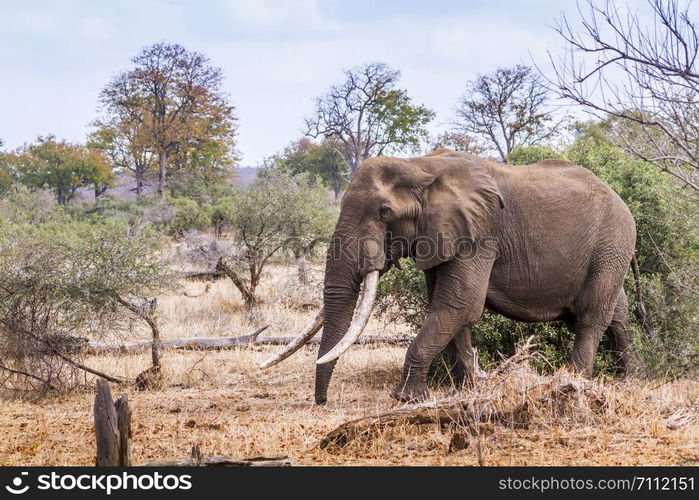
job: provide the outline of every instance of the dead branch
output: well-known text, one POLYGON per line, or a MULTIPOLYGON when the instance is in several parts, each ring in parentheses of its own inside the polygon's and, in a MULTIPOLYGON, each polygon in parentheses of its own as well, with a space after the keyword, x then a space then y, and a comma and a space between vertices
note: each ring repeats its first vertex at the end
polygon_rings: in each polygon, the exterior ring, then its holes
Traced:
POLYGON ((527 428, 529 423, 528 410, 528 402, 524 402, 505 411, 499 411, 494 408, 492 400, 484 400, 478 401, 478 408, 474 407, 474 402, 469 398, 461 398, 457 397, 411 405, 377 415, 358 419, 344 423, 329 433, 320 443, 320 448, 324 449, 329 447, 340 448, 362 435, 369 435, 383 428, 395 426, 399 424, 410 424, 414 425, 433 424, 444 426, 455 424, 469 428, 474 435, 480 432, 481 423, 495 423, 520 428, 527 428))
POLYGON ((512 370, 516 366, 531 359, 539 357, 539 353, 535 349, 539 346, 534 343, 534 336, 530 336, 525 341, 525 342, 517 346, 516 352, 511 356, 502 360, 502 361, 493 372, 488 375, 491 379, 497 377, 512 370))
POLYGON ((553 383, 539 384, 529 389, 526 397, 516 399, 511 403, 503 405, 501 394, 494 390, 506 375, 512 371, 515 366, 523 364, 535 357, 533 337, 529 337, 524 343, 519 345, 514 355, 507 359, 485 379, 484 385, 468 392, 464 395, 409 405, 376 415, 361 418, 344 423, 329 433, 320 443, 320 448, 341 448, 360 436, 369 436, 384 428, 404 424, 420 425, 425 424, 433 424, 441 426, 456 425, 469 430, 470 434, 479 434, 483 425, 501 425, 513 428, 528 428, 530 419, 530 409, 544 405, 549 407, 563 404, 571 396, 583 395, 593 402, 596 408, 603 408, 607 401, 592 388, 579 384, 564 375, 553 383))
POLYGON ((0 364, 0 370, 3 370, 13 374, 18 375, 32 379, 41 382, 44 386, 50 390, 58 390, 52 385, 51 385, 49 381, 41 378, 32 374, 10 368, 0 364))
POLYGON ((61 359, 75 367, 92 374, 97 376, 108 381, 122 385, 127 384, 127 381, 116 377, 114 377, 105 373, 89 367, 67 357, 61 354, 54 350, 54 354, 61 359))

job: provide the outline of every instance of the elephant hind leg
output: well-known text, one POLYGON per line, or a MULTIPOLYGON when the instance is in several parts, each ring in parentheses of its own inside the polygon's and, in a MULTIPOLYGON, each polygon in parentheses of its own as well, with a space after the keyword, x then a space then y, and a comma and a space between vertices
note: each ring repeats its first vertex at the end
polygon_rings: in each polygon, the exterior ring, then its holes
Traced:
POLYGON ((591 322, 586 322, 577 320, 573 329, 575 337, 571 359, 572 368, 577 372, 587 377, 591 377, 593 373, 595 358, 599 345, 601 339, 607 327, 599 323, 591 322))
POLYGON ((472 346, 471 331, 470 327, 465 327, 462 332, 456 334, 444 351, 448 365, 447 367, 452 378, 452 382, 457 389, 473 387, 475 378, 476 363, 475 352, 472 346))
POLYGON ((612 341, 615 351, 619 357, 619 366, 625 374, 630 374, 640 369, 640 362, 634 349, 631 334, 628 325, 629 314, 628 313, 628 300, 623 288, 620 292, 612 320, 606 332, 612 341))
POLYGON ((577 311, 573 311, 574 317, 572 328, 574 335, 574 341, 571 359, 572 368, 577 372, 587 377, 592 377, 595 359, 601 338, 607 330, 612 320, 617 301, 618 290, 606 300, 598 288, 590 287, 589 289, 591 298, 590 302, 584 303, 584 307, 577 311))

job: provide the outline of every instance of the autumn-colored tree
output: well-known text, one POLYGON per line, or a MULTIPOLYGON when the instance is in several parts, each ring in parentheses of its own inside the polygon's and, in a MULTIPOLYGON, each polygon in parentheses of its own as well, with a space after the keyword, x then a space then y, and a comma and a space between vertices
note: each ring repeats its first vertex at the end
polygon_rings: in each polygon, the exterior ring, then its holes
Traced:
POLYGON ((193 189, 198 185, 219 185, 231 180, 235 175, 235 165, 238 157, 234 148, 233 136, 213 124, 212 128, 200 134, 200 138, 186 143, 180 143, 173 151, 171 159, 170 174, 171 178, 170 189, 173 196, 183 195, 191 195, 193 189))
POLYGON ((200 53, 188 51, 183 46, 163 42, 144 48, 142 52, 132 59, 133 67, 116 76, 101 92, 100 100, 109 118, 129 128, 137 127, 138 131, 147 142, 151 151, 158 156, 158 195, 163 198, 171 158, 176 152, 189 151, 192 146, 214 140, 223 147, 223 152, 229 155, 235 133, 235 123, 234 110, 222 88, 223 76, 219 68, 212 66, 208 58, 200 53))
POLYGON ((108 157, 115 171, 120 172, 127 172, 133 176, 135 183, 134 190, 138 198, 143 194, 143 190, 147 183, 147 176, 154 168, 157 162, 157 156, 151 151, 145 128, 140 121, 112 120, 108 122, 96 121, 94 124, 96 128, 90 135, 88 141, 88 147, 101 151, 108 157))
POLYGON ((380 156, 385 153, 401 151, 407 149, 417 150, 421 139, 427 136, 427 131, 425 127, 434 117, 434 112, 421 105, 413 105, 406 91, 395 87, 400 77, 400 72, 392 69, 384 63, 377 62, 367 64, 344 71, 346 81, 332 86, 326 95, 316 99, 314 115, 306 120, 306 135, 315 138, 320 137, 333 140, 342 144, 341 150, 352 176, 362 160, 372 156, 380 156))
POLYGON ((0 196, 1 196, 8 192, 11 188, 13 183, 11 175, 9 170, 4 166, 2 158, 0 154, 0 196))
POLYGON ((552 117, 548 107, 548 91, 537 74, 530 67, 518 65, 511 68, 498 68, 492 74, 481 75, 467 84, 466 92, 461 98, 457 108, 455 124, 461 131, 479 136, 486 140, 491 149, 497 152, 501 161, 505 161, 512 150, 519 145, 527 146, 539 144, 550 138, 557 132, 558 124, 552 124, 552 117))
POLYGON ((66 205, 74 198, 79 188, 84 187, 93 187, 97 196, 103 192, 106 186, 110 185, 113 179, 113 173, 109 161, 101 152, 76 144, 69 143, 64 140, 58 140, 52 135, 45 137, 39 137, 36 142, 25 147, 14 155, 13 161, 18 178, 24 184, 31 189, 48 189, 52 191, 60 205, 66 205))

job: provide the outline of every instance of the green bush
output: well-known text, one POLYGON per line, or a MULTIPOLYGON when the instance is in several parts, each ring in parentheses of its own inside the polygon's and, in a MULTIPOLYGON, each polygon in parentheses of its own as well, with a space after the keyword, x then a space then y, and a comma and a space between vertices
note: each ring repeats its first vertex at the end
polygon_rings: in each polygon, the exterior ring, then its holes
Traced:
MULTIPOLYGON (((672 178, 654 166, 626 155, 607 138, 612 129, 608 122, 578 125, 578 137, 564 154, 570 161, 590 169, 618 193, 633 214, 637 228, 636 254, 640 269, 644 302, 648 320, 645 329, 632 322, 636 345, 648 371, 655 374, 680 374, 698 370, 699 334, 699 303, 696 299, 696 291, 699 287, 699 207, 689 193, 672 184, 672 178)), ((625 285, 632 311, 636 308, 636 288, 630 272, 625 285)))
POLYGON ((123 304, 139 303, 146 295, 154 295, 171 287, 172 277, 159 255, 163 239, 148 229, 135 231, 119 220, 96 224, 85 221, 59 221, 34 224, 0 224, 0 371, 11 376, 1 378, 3 387, 24 390, 71 389, 81 382, 79 367, 73 360, 80 355, 82 341, 118 331, 133 311, 123 304))
POLYGON ((201 205, 194 200, 186 198, 176 198, 169 201, 169 205, 174 211, 174 215, 171 220, 167 223, 167 232, 174 237, 181 237, 188 231, 207 228, 211 226, 212 222, 211 212, 212 213, 210 205, 201 205))
POLYGON ((516 146, 507 157, 507 163, 514 165, 527 165, 536 163, 548 159, 553 159, 560 158, 561 154, 549 146, 516 146))

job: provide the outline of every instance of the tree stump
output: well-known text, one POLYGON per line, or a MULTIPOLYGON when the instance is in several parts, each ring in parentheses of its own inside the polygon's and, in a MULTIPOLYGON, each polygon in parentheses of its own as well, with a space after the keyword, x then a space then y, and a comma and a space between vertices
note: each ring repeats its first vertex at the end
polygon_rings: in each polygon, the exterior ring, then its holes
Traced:
POLYGON ((125 393, 115 402, 113 402, 108 382, 102 379, 98 379, 96 385, 97 392, 95 397, 94 412, 94 419, 97 451, 96 456, 96 466, 131 466, 130 444, 131 434, 131 413, 128 407, 128 398, 125 393))

